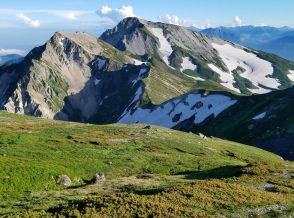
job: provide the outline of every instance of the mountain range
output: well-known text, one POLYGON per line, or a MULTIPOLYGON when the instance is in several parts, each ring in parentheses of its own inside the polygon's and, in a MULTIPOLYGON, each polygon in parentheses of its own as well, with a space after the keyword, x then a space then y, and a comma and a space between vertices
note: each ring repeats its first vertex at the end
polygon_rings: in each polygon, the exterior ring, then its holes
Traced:
POLYGON ((271 53, 273 53, 282 57, 294 61, 294 29, 287 27, 282 27, 258 26, 240 26, 238 27, 223 27, 209 28, 201 30, 195 30, 194 28, 190 28, 194 30, 205 34, 211 36, 226 40, 228 40, 241 45, 252 48, 265 51, 271 53))
POLYGON ((23 60, 23 56, 15 54, 7 54, 9 55, 4 55, 0 56, 0 66, 6 64, 10 64, 17 63, 23 60))
POLYGON ((222 137, 260 147, 274 152, 288 159, 294 159, 292 142, 294 138, 291 111, 293 99, 294 63, 278 56, 238 45, 232 42, 221 40, 180 26, 162 23, 156 23, 136 18, 126 18, 115 27, 103 33, 99 39, 84 32, 68 33, 57 32, 43 45, 32 50, 20 63, 6 64, 0 67, 0 108, 13 113, 33 115, 45 118, 99 124, 118 123, 146 123, 185 131, 202 132, 210 136, 222 137))

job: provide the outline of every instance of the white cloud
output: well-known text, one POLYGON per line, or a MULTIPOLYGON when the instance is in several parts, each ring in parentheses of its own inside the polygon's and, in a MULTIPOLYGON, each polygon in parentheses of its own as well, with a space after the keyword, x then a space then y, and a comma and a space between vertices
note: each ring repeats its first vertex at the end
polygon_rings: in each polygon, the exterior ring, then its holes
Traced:
POLYGON ((112 10, 109 6, 105 5, 103 7, 102 5, 101 12, 101 13, 105 15, 106 14, 110 13, 112 10))
POLYGON ((80 16, 88 14, 94 14, 94 12, 92 11, 73 10, 47 10, 41 11, 41 10, 39 11, 45 13, 49 14, 66 19, 71 20, 75 20, 79 18, 80 16))
POLYGON ((235 18, 233 22, 233 26, 240 27, 238 26, 243 26, 244 25, 240 17, 239 16, 235 16, 235 18))
POLYGON ((119 8, 113 8, 115 9, 108 7, 110 6, 105 5, 103 6, 102 6, 100 10, 96 12, 99 16, 103 17, 107 17, 108 18, 114 23, 118 22, 119 21, 124 18, 129 17, 137 17, 132 6, 123 6, 119 8))
POLYGON ((200 23, 202 22, 197 22, 195 23, 191 24, 193 25, 189 25, 191 26, 198 29, 204 29, 216 27, 216 26, 210 23, 211 22, 206 22, 200 23))
POLYGON ((24 21, 27 25, 31 27, 36 28, 40 26, 40 21, 38 20, 33 20, 27 16, 23 15, 25 14, 19 13, 21 14, 17 14, 17 17, 24 21))
POLYGON ((134 14, 134 10, 132 6, 123 6, 121 8, 117 8, 114 10, 125 18, 128 17, 136 17, 135 12, 134 14))
POLYGON ((24 55, 25 53, 24 51, 16 49, 0 49, 0 56, 12 54, 24 55))
POLYGON ((0 9, 0 14, 6 16, 13 15, 17 14, 17 17, 27 22, 32 22, 36 23, 39 21, 37 20, 33 20, 30 18, 28 17, 32 15, 37 16, 45 14, 52 15, 56 17, 65 18, 63 19, 73 20, 77 19, 81 16, 84 15, 95 14, 95 11, 85 10, 57 10, 37 9, 27 9, 23 10, 11 9, 0 9))
POLYGON ((171 15, 167 14, 163 17, 159 17, 159 20, 165 23, 177 25, 181 25, 181 22, 179 17, 175 15, 171 15))
POLYGON ((170 24, 178 25, 188 27, 192 27, 200 29, 208 28, 214 26, 208 21, 203 22, 199 22, 194 20, 181 19, 176 15, 171 15, 167 14, 163 17, 159 16, 157 19, 158 21, 170 24))
POLYGON ((259 27, 265 27, 269 26, 269 25, 265 23, 260 23, 262 24, 256 24, 252 26, 259 27))

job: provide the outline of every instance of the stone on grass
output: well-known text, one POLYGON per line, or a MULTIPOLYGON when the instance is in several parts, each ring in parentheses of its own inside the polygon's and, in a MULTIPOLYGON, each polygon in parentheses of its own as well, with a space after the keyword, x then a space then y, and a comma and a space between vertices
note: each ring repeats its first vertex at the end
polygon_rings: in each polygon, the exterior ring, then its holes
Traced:
POLYGON ((151 129, 151 125, 145 125, 147 126, 143 127, 143 129, 151 129))
POLYGON ((57 184, 60 184, 66 187, 72 186, 71 185, 72 181, 71 180, 69 177, 70 176, 64 175, 59 175, 61 176, 57 176, 56 181, 57 184))
POLYGON ((95 182, 104 181, 106 180, 104 173, 101 173, 99 172, 95 174, 93 178, 95 181, 95 182))
POLYGON ((199 133, 198 132, 198 136, 204 139, 207 139, 207 136, 203 135, 205 134, 199 133))
POLYGON ((92 179, 88 180, 83 179, 83 181, 87 184, 93 184, 103 181, 107 180, 106 179, 104 173, 99 172, 95 174, 92 179))

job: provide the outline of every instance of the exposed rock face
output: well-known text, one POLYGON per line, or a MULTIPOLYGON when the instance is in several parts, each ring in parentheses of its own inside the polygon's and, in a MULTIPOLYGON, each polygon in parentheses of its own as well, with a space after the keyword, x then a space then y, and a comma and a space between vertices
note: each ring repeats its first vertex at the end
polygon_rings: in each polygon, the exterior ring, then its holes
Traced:
POLYGON ((150 51, 151 52, 154 48, 156 48, 151 45, 154 44, 154 39, 150 38, 148 35, 138 30, 143 27, 145 23, 146 22, 137 18, 128 18, 130 19, 125 19, 121 22, 113 29, 109 30, 102 34, 100 38, 105 41, 113 45, 117 48, 124 51, 127 50, 133 52, 134 54, 143 55, 148 52, 150 51), (145 36, 147 36, 145 40, 144 39, 145 36))
POLYGON ((35 115, 51 119, 58 119, 88 122, 93 118, 97 122, 115 122, 116 117, 120 116, 127 104, 137 86, 141 86, 140 81, 145 75, 140 75, 141 70, 145 69, 147 74, 150 68, 144 64, 134 65, 134 60, 94 37, 84 33, 75 33, 71 34, 61 33, 56 33, 46 44, 30 52, 23 62, 3 70, 4 72, 0 74, 0 96, 1 108, 14 113, 35 115), (106 121, 104 117, 100 118, 96 116, 100 109, 107 112, 104 116, 113 112, 113 118, 106 121), (116 109, 106 110, 114 106, 107 103, 111 104, 115 101, 121 105, 116 109))
POLYGON ((203 55, 207 58, 212 59, 216 54, 214 50, 210 45, 212 38, 206 36, 199 33, 192 32, 184 27, 168 24, 151 22, 136 18, 126 18, 119 23, 115 28, 108 30, 102 34, 100 38, 105 41, 111 44, 117 48, 121 50, 127 50, 135 54, 140 55, 150 54, 158 52, 158 49, 160 45, 159 39, 152 33, 152 29, 157 28, 162 29, 164 35, 172 46, 176 47, 176 46, 187 50, 191 50, 199 55, 203 55))
POLYGON ((81 33, 69 34, 56 33, 44 46, 35 49, 26 57, 25 61, 19 64, 16 74, 22 73, 22 76, 16 85, 16 88, 6 103, 2 106, 9 111, 24 114, 30 114, 52 119, 58 111, 62 108, 64 97, 70 94, 79 93, 91 76, 91 69, 88 65, 91 60, 102 52, 102 48, 98 43, 96 38, 89 35, 81 33))

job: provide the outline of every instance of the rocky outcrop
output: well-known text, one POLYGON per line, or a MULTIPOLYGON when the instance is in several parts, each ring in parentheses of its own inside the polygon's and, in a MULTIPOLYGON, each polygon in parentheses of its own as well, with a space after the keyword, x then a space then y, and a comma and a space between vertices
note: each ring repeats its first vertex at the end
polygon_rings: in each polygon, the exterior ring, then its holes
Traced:
POLYGON ((4 83, 0 90, 1 108, 13 113, 33 115, 51 119, 72 120, 82 122, 90 122, 92 118, 97 122, 109 122, 110 120, 114 122, 116 117, 120 116, 136 88, 139 84, 143 75, 139 75, 141 70, 145 69, 147 74, 149 67, 142 63, 136 61, 91 35, 79 32, 70 34, 64 33, 56 33, 46 44, 31 51, 21 63, 7 68, 0 69, 0 83, 4 83), (121 105, 117 111, 112 110, 108 113, 106 108, 111 108, 116 98, 121 105), (107 120, 103 117, 109 115, 110 112, 115 112, 112 119, 107 120), (126 89, 124 99, 117 99, 122 97, 116 95, 126 89), (107 112, 101 116, 97 115, 100 109, 107 112))

